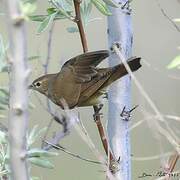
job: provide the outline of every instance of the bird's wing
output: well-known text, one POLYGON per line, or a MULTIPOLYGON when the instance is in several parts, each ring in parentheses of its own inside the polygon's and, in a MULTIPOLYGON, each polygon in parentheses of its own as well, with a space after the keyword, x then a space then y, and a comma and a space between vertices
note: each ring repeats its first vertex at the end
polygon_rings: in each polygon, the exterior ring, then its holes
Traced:
POLYGON ((97 75, 97 71, 96 66, 103 60, 107 57, 109 56, 109 52, 106 50, 99 50, 101 51, 88 52, 77 56, 69 60, 62 66, 62 70, 66 68, 67 70, 67 68, 71 69, 72 72, 74 76, 76 83, 83 83, 91 81, 92 78, 97 75))
POLYGON ((79 99, 78 104, 79 105, 87 100, 98 91, 98 90, 103 89, 103 88, 105 84, 111 76, 112 72, 112 69, 104 68, 102 69, 98 69, 98 73, 91 81, 87 83, 83 83, 82 85, 79 99))
POLYGON ((66 67, 70 65, 75 66, 84 66, 86 67, 91 66, 95 67, 103 60, 107 57, 109 56, 109 51, 107 50, 100 50, 98 51, 88 52, 77 56, 72 58, 63 64, 65 65, 61 66, 63 67, 61 68, 66 67))
POLYGON ((82 90, 82 88, 84 84, 89 83, 91 84, 92 79, 94 81, 93 82, 100 78, 100 74, 97 72, 100 71, 96 69, 96 66, 104 59, 109 55, 108 51, 104 50, 101 51, 89 52, 75 57, 66 62, 62 67, 61 71, 58 73, 53 83, 52 90, 50 91, 54 92, 49 96, 53 96, 53 100, 54 98, 57 104, 61 105, 60 99, 64 98, 67 104, 68 104, 69 108, 72 108, 78 104, 82 90))

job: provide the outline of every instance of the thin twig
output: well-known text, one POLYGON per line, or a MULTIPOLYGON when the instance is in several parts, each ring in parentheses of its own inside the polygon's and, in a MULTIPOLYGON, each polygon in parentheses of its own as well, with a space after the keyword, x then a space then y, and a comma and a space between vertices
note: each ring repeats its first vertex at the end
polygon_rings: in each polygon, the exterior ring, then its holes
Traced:
MULTIPOLYGON (((47 74, 48 73, 48 69, 49 67, 51 54, 52 48, 52 38, 54 27, 54 21, 49 31, 48 35, 48 39, 47 52, 46 60, 44 64, 43 63, 44 70, 44 74, 47 74)), ((53 119, 51 119, 47 127, 48 127, 43 137, 42 143, 41 146, 43 149, 44 143, 43 144, 44 141, 47 137, 49 130, 52 125, 53 121, 53 119)), ((51 115, 52 113, 52 111, 50 101, 47 97, 46 99, 46 102, 48 111, 51 115)))
POLYGON ((156 0, 156 2, 162 13, 167 20, 175 27, 178 32, 180 32, 180 29, 176 24, 167 14, 163 8, 162 8, 160 3, 159 0, 156 0))
POLYGON ((101 164, 101 162, 92 160, 90 159, 85 158, 77 154, 73 153, 69 151, 65 148, 61 146, 53 144, 45 140, 44 142, 48 144, 49 145, 50 145, 56 149, 57 149, 65 153, 78 159, 86 161, 92 163, 97 164, 101 164))
POLYGON ((107 169, 107 163, 105 158, 100 153, 97 149, 95 145, 89 136, 87 132, 88 131, 84 129, 82 130, 79 124, 80 123, 75 123, 74 126, 75 130, 77 131, 80 136, 88 146, 93 153, 94 153, 101 163, 104 170, 106 170, 106 174, 109 179, 111 180, 115 180, 115 177, 114 177, 109 169, 107 169))
POLYGON ((48 41, 47 50, 47 54, 45 62, 43 66, 44 68, 44 74, 47 74, 48 72, 48 70, 50 62, 52 47, 52 38, 54 27, 54 23, 52 23, 52 25, 49 31, 48 36, 48 41))
POLYGON ((173 154, 171 153, 173 152, 168 152, 166 153, 157 155, 146 157, 148 156, 144 157, 136 157, 132 156, 131 159, 134 161, 147 161, 156 160, 161 158, 166 157, 173 154))

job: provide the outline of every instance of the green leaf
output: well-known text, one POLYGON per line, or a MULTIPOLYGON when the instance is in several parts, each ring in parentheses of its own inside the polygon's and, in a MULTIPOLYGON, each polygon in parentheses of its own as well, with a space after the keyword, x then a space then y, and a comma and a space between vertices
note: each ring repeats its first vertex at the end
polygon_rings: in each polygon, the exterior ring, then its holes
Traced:
POLYGON ((40 24, 38 28, 38 32, 39 34, 46 30, 48 27, 53 21, 57 13, 58 12, 54 12, 54 13, 46 17, 40 24))
MULTIPOLYGON (((6 118, 6 116, 1 114, 0 115, 0 119, 2 119, 6 118)), ((1 109, 0 108, 0 110, 1 110, 1 109)))
POLYGON ((38 177, 31 177, 31 179, 29 180, 40 180, 40 178, 38 177))
POLYGON ((9 72, 9 65, 4 65, 4 66, 1 71, 2 72, 9 72))
POLYGON ((20 8, 23 15, 28 16, 34 13, 37 8, 37 7, 36 3, 28 2, 24 2, 20 1, 20 8))
POLYGON ((28 161, 32 162, 31 163, 40 167, 52 169, 54 168, 54 166, 49 160, 42 158, 32 157, 34 158, 28 158, 28 161))
POLYGON ((8 87, 0 87, 0 96, 2 94, 6 96, 9 96, 9 92, 7 88, 8 87))
POLYGON ((2 70, 6 65, 6 63, 4 59, 5 59, 6 51, 6 50, 3 39, 1 35, 0 33, 0 73, 2 70))
POLYGON ((47 129, 47 127, 41 128, 43 129, 38 129, 38 125, 35 125, 32 130, 31 130, 27 139, 27 143, 29 147, 30 146, 39 138, 42 133, 44 133, 47 129))
POLYGON ((74 33, 78 32, 78 28, 76 27, 68 27, 66 28, 69 33, 74 33))
POLYGON ((175 22, 180 22, 180 18, 176 18, 172 20, 175 22))
POLYGON ((57 7, 64 10, 64 11, 68 12, 72 12, 73 10, 73 5, 72 1, 62 0, 52 0, 50 1, 56 5, 56 7, 57 7))
POLYGON ((121 7, 119 5, 112 0, 103 0, 106 4, 112 7, 119 8, 117 7, 121 7))
POLYGON ((32 60, 39 59, 41 57, 39 56, 31 56, 27 58, 29 59, 27 60, 32 60))
POLYGON ((30 149, 27 153, 27 154, 29 158, 34 157, 51 157, 59 155, 58 154, 58 153, 47 151, 42 149, 32 148, 34 149, 30 149))
MULTIPOLYGON (((32 15, 28 17, 33 21, 41 22, 45 20, 49 15, 32 15)), ((59 12, 58 13, 54 19, 54 20, 65 19, 66 17, 62 14, 59 12)))
POLYGON ((30 109, 34 109, 36 106, 31 102, 29 102, 28 106, 30 109))
POLYGON ((176 57, 172 60, 172 62, 166 67, 169 69, 178 68, 176 67, 180 66, 180 55, 176 57))
POLYGON ((7 137, 5 133, 6 132, 1 131, 0 132, 0 144, 7 144, 7 137))
POLYGON ((0 96, 0 104, 3 105, 8 105, 9 104, 9 100, 7 98, 3 97, 0 96))
POLYGON ((7 107, 2 105, 0 105, 0 110, 7 110, 7 107))
POLYGON ((111 13, 108 8, 106 4, 105 4, 103 0, 91 0, 92 2, 101 13, 107 16, 111 15, 111 13))
POLYGON ((70 15, 72 12, 72 6, 69 6, 71 5, 67 2, 69 1, 63 0, 50 0, 50 3, 57 8, 59 12, 65 16, 67 18, 71 19, 71 15, 70 15))
POLYGON ((92 3, 89 1, 82 1, 81 6, 81 12, 83 24, 84 26, 88 26, 87 25, 90 21, 90 14, 92 10, 92 3))
POLYGON ((41 22, 45 20, 48 16, 49 15, 32 15, 28 17, 33 21, 36 21, 41 22))
POLYGON ((56 8, 52 7, 50 8, 49 9, 48 7, 47 12, 49 15, 54 13, 58 10, 56 8))

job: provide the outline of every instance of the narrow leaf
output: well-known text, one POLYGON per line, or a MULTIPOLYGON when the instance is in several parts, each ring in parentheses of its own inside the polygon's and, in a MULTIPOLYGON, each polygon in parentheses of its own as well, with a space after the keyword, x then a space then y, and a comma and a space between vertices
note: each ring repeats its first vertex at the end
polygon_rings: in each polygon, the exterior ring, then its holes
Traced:
POLYGON ((31 131, 27 139, 28 139, 28 146, 30 146, 38 139, 41 134, 47 130, 47 127, 40 129, 38 129, 38 125, 35 125, 31 131))
POLYGON ((54 166, 49 160, 42 158, 38 158, 34 157, 32 158, 27 159, 31 162, 31 163, 40 167, 52 169, 54 168, 54 166))
POLYGON ((38 28, 38 32, 39 34, 45 31, 48 27, 53 21, 57 13, 57 12, 54 13, 46 17, 40 24, 38 28))
POLYGON ((34 149, 30 149, 27 154, 29 158, 30 157, 51 157, 59 155, 58 154, 58 153, 47 151, 42 149, 32 148, 34 149))
POLYGON ((174 58, 171 63, 167 66, 168 69, 172 69, 177 67, 180 66, 180 55, 176 57, 175 56, 175 60, 174 58))
POLYGON ((0 34, 0 71, 2 71, 2 70, 6 64, 4 60, 5 56, 6 50, 2 36, 0 34))
POLYGON ((111 13, 108 8, 106 4, 101 0, 92 0, 92 2, 101 13, 107 16, 111 15, 111 13))
POLYGON ((112 0, 103 0, 106 4, 112 7, 118 8, 120 6, 112 0))
POLYGON ((70 33, 74 33, 78 32, 78 28, 74 27, 67 27, 67 31, 70 33))
POLYGON ((180 22, 180 18, 176 18, 172 20, 175 22, 180 22))
POLYGON ((27 60, 32 60, 39 59, 41 57, 39 56, 31 56, 27 58, 29 59, 27 60))

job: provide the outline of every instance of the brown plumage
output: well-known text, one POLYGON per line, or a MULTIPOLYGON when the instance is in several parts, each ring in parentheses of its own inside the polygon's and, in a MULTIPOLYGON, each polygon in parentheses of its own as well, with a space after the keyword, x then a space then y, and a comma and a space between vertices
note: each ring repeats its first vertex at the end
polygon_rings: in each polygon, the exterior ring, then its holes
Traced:
MULTIPOLYGON (((103 95, 107 87, 116 80, 127 74, 127 72, 123 64, 120 64, 113 67, 103 68, 97 68, 98 64, 107 57, 109 56, 109 52, 106 50, 99 50, 101 51, 88 52, 75 57, 67 61, 62 67, 60 72, 55 74, 48 74, 40 77, 33 81, 29 88, 36 90, 41 93, 45 95, 55 103, 63 108, 63 99, 65 100, 69 107, 71 109, 78 105, 78 107, 85 106, 95 105, 100 104, 99 97, 103 95)), ((135 71, 141 67, 140 60, 142 58, 135 58, 128 59, 128 64, 132 71, 135 71)))

